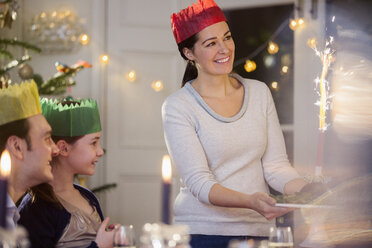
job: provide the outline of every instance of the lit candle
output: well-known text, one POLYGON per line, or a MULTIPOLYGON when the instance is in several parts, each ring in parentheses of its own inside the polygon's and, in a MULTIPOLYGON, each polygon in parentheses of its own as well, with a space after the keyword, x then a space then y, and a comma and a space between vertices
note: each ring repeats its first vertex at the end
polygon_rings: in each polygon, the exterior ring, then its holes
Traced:
POLYGON ((6 216, 7 196, 7 180, 9 176, 11 168, 11 161, 9 153, 7 150, 4 150, 1 156, 0 167, 0 226, 4 228, 6 228, 6 216))
POLYGON ((163 156, 162 165, 162 222, 166 224, 170 224, 170 205, 171 185, 172 171, 171 167, 171 163, 169 155, 165 155, 163 156))

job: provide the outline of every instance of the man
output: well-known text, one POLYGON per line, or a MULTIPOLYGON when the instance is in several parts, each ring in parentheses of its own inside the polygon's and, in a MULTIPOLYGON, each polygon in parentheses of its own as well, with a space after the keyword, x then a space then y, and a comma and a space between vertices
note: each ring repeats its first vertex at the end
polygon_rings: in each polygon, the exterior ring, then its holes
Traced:
POLYGON ((41 112, 38 93, 36 84, 32 81, 12 85, 7 88, 0 89, 0 154, 6 149, 9 153, 11 158, 11 170, 8 183, 8 193, 6 222, 8 230, 14 228, 19 218, 19 214, 15 204, 30 187, 49 181, 53 179, 50 162, 53 154, 58 154, 59 150, 51 138, 51 128, 41 112))

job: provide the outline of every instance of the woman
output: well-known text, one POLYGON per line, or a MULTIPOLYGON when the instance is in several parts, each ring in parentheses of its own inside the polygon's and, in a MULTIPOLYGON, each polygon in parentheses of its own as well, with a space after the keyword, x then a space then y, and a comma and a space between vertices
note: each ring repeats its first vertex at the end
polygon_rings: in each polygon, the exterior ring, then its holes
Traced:
POLYGON ((299 191, 306 183, 289 164, 286 153, 284 141, 273 100, 269 90, 265 84, 259 81, 246 79, 231 73, 233 65, 235 46, 224 15, 218 6, 211 0, 198 0, 197 4, 172 15, 172 28, 181 56, 188 61, 181 89, 169 96, 164 103, 162 108, 163 122, 166 144, 171 157, 182 178, 183 185, 174 205, 175 222, 188 225, 190 230, 192 247, 226 247, 230 239, 243 239, 252 238, 261 239, 268 236, 270 227, 274 225, 274 219, 294 209, 275 207, 275 200, 268 196, 268 185, 281 192, 289 194, 299 191))
POLYGON ((52 128, 52 138, 59 149, 59 154, 53 158, 51 166, 54 179, 48 184, 43 184, 32 188, 22 201, 19 208, 21 217, 19 223, 27 228, 32 247, 112 247, 113 241, 113 232, 105 231, 110 218, 103 219, 103 215, 98 200, 91 191, 74 183, 74 175, 94 175, 97 159, 104 154, 99 142, 101 134, 100 118, 96 102, 92 100, 66 101, 58 102, 54 100, 42 99, 41 104, 43 114, 52 128))

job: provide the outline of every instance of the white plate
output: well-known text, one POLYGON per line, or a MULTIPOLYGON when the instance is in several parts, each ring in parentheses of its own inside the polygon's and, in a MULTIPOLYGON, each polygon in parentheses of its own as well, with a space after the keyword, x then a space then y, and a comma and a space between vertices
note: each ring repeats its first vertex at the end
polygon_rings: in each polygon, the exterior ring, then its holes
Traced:
POLYGON ((276 205, 274 206, 283 207, 300 208, 333 208, 333 206, 323 205, 317 205, 305 204, 301 204, 285 203, 276 203, 276 205))

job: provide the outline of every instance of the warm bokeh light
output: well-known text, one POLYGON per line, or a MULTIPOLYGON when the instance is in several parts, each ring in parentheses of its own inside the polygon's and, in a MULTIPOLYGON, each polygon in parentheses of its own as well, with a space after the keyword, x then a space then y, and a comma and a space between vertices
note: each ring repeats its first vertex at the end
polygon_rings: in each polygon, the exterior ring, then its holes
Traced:
POLYGON ((164 155, 162 161, 162 177, 164 182, 170 183, 172 175, 172 171, 171 162, 169 155, 164 155))
POLYGON ((305 22, 303 18, 298 18, 296 19, 290 19, 289 26, 293 31, 305 25, 305 22))
POLYGON ((289 66, 283 66, 281 70, 282 73, 285 74, 287 73, 289 68, 287 67, 289 66))
POLYGON ((317 45, 317 42, 315 38, 310 38, 312 39, 308 39, 307 44, 310 48, 315 49, 317 45))
POLYGON ((79 37, 79 42, 83 45, 87 45, 89 42, 89 38, 87 34, 81 34, 79 37))
POLYGON ((246 62, 244 66, 244 68, 247 72, 251 72, 255 70, 256 68, 256 63, 254 61, 250 60, 246 60, 246 62))
POLYGON ((7 178, 9 176, 11 169, 11 160, 9 152, 6 150, 4 150, 1 155, 0 164, 0 176, 3 177, 7 178))
POLYGON ((297 21, 293 19, 290 19, 289 27, 293 30, 295 30, 297 25, 297 21))
POLYGON ((102 54, 100 57, 100 62, 103 64, 107 64, 109 61, 109 56, 106 54, 102 54))
POLYGON ((156 80, 151 84, 153 85, 151 85, 154 91, 158 92, 162 90, 163 88, 163 84, 161 80, 156 80))
POLYGON ((126 75, 126 77, 130 82, 134 82, 136 79, 136 74, 135 70, 133 70, 129 71, 126 75))
POLYGON ((264 65, 269 68, 273 67, 276 63, 276 59, 275 56, 271 55, 266 55, 268 56, 264 56, 263 61, 264 59, 264 65))
POLYGON ((279 90, 279 86, 278 82, 274 81, 270 84, 271 88, 275 91, 278 91, 279 90))
POLYGON ((267 49, 267 50, 269 53, 270 54, 275 54, 279 51, 279 47, 276 43, 271 41, 272 42, 269 42, 267 49))
POLYGON ((304 19, 302 18, 298 18, 297 21, 297 27, 300 27, 304 25, 305 23, 304 19))

